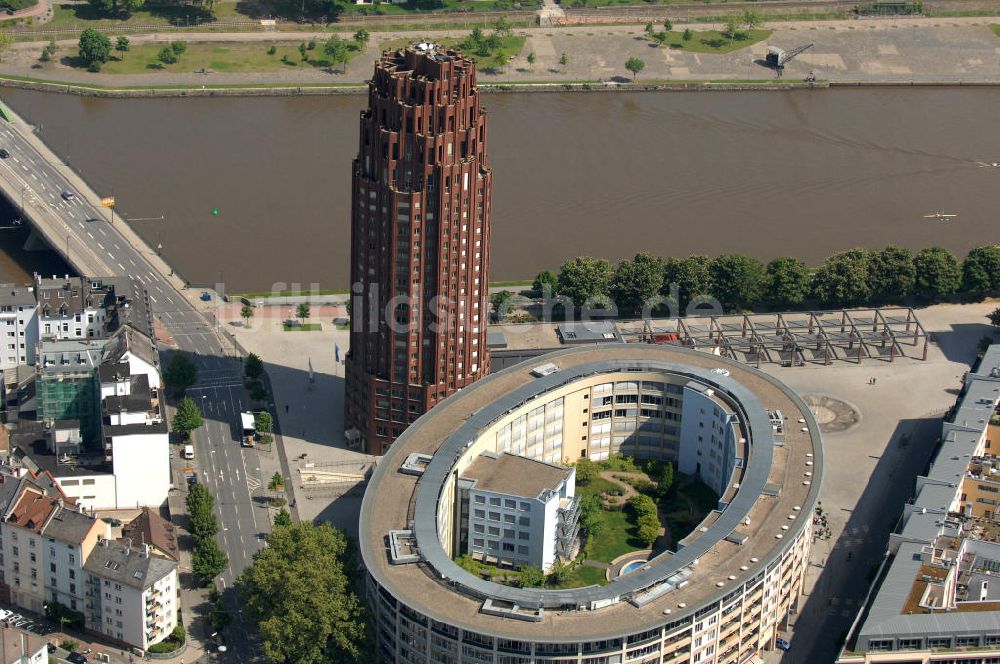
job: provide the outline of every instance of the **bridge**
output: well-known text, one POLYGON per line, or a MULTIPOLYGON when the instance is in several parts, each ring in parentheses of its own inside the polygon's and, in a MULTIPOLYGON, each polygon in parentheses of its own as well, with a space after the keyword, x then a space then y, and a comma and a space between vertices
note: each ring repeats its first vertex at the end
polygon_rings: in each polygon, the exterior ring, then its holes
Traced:
MULTIPOLYGON (((232 589, 235 579, 263 545, 258 535, 271 531, 270 519, 263 513, 258 516, 247 468, 260 467, 254 450, 243 450, 230 433, 240 427, 239 413, 251 405, 242 381, 242 364, 226 351, 228 341, 220 335, 203 304, 174 271, 122 220, 113 220, 109 210, 101 207, 100 197, 43 142, 35 128, 0 103, 0 145, 9 155, 0 159, 0 190, 20 212, 22 223, 32 227, 34 243, 42 239, 82 277, 127 277, 146 290, 154 317, 176 342, 176 350, 194 361, 202 378, 188 391, 200 404, 207 423, 197 432, 196 459, 204 482, 216 498, 216 507, 222 528, 218 539, 231 564, 218 580, 223 588, 232 589)), ((234 592, 226 592, 223 601, 235 621, 228 629, 232 661, 253 662, 261 659, 252 635, 246 628, 234 592)), ((174 507, 184 505, 181 493, 172 493, 169 501, 174 507)), ((184 485, 180 466, 172 470, 176 486, 184 485)), ((282 460, 286 476, 288 465, 282 460)))

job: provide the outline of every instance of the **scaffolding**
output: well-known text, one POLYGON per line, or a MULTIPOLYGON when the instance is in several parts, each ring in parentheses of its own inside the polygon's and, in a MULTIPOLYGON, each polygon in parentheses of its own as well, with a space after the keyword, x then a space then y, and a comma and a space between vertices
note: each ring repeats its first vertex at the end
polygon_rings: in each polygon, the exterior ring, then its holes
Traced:
POLYGON ((834 361, 847 361, 861 364, 865 359, 893 362, 899 357, 927 360, 929 338, 912 308, 906 307, 846 309, 823 311, 696 316, 667 321, 642 321, 640 325, 619 325, 620 332, 628 341, 675 344, 727 357, 760 367, 761 363, 778 363, 784 366, 799 366, 807 364, 829 365, 834 361))

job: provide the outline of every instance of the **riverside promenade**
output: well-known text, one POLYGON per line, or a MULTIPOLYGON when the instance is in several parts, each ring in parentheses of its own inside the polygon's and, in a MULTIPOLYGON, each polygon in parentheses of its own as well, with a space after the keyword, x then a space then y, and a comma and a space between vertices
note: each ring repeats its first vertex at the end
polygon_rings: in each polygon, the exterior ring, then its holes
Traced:
MULTIPOLYGON (((960 17, 773 22, 765 26, 773 32, 767 39, 726 54, 688 52, 683 49, 659 48, 644 37, 642 25, 584 26, 519 29, 515 33, 526 37, 524 48, 503 71, 480 71, 480 84, 552 84, 584 82, 618 85, 632 81, 623 64, 629 57, 638 57, 647 64, 637 79, 638 85, 676 81, 724 81, 736 83, 777 79, 774 71, 760 65, 769 44, 787 49, 811 42, 814 46, 794 59, 785 70, 784 81, 800 81, 812 71, 818 79, 835 84, 1000 84, 1000 39, 990 26, 999 22, 998 18, 960 17), (534 65, 526 61, 529 53, 535 53, 534 65), (564 52, 568 64, 559 63, 564 52)), ((0 61, 0 75, 105 87, 146 86, 189 86, 193 89, 216 86, 360 86, 368 79, 383 44, 402 39, 418 40, 465 36, 467 31, 442 31, 372 33, 366 52, 355 57, 343 71, 307 66, 287 67, 270 71, 238 73, 182 71, 182 65, 136 74, 91 73, 69 66, 75 51, 75 41, 58 41, 59 52, 52 62, 41 64, 37 60, 44 42, 20 42, 0 61)), ((130 36, 133 45, 183 40, 193 43, 258 43, 263 50, 272 44, 313 39, 321 43, 336 32, 318 30, 314 33, 158 33, 130 36)), ((675 24, 674 31, 720 29, 720 24, 675 24)))

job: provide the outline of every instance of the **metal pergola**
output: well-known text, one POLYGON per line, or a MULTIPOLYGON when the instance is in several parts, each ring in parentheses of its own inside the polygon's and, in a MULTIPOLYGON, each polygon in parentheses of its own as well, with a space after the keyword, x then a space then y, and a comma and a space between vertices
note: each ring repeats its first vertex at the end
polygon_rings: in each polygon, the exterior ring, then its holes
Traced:
POLYGON ((619 324, 619 331, 630 341, 653 343, 671 343, 728 357, 758 366, 762 363, 779 363, 785 366, 797 366, 809 363, 829 365, 835 360, 861 363, 866 359, 894 362, 897 357, 927 359, 929 337, 911 307, 891 307, 820 311, 696 316, 667 321, 642 321, 640 325, 619 324))

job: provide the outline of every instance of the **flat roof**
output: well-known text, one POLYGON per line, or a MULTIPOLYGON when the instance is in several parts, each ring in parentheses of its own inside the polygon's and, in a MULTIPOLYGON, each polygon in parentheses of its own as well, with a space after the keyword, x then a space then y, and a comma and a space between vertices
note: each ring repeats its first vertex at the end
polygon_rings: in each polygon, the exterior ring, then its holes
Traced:
POLYGON ((669 607, 674 621, 729 593, 765 569, 809 523, 820 489, 823 467, 821 434, 806 404, 779 380, 738 362, 677 347, 615 344, 561 350, 544 357, 561 370, 539 379, 529 373, 539 359, 491 375, 458 392, 421 417, 397 439, 375 471, 363 500, 359 535, 362 554, 370 574, 400 600, 441 621, 512 638, 529 638, 555 642, 616 636, 668 621, 662 612, 669 607), (596 374, 635 371, 671 372, 681 378, 696 379, 728 394, 740 405, 750 445, 741 487, 726 510, 688 547, 658 556, 649 567, 601 586, 561 590, 519 589, 484 581, 462 570, 445 554, 436 532, 436 508, 441 484, 470 441, 475 440, 490 423, 544 393, 596 374), (484 598, 505 600, 523 607, 579 606, 585 602, 612 603, 599 610, 599 620, 591 610, 545 610, 539 622, 520 621, 479 613, 484 598), (391 566, 384 543, 389 530, 409 529, 411 523, 424 563, 391 566), (620 600, 663 581, 681 569, 691 574, 687 584, 639 607, 620 600), (395 472, 411 453, 435 455, 420 479, 395 472), (790 419, 781 445, 775 445, 767 410, 779 409, 790 419), (743 545, 724 540, 737 527, 749 537, 743 545), (766 483, 783 488, 776 497, 762 494, 766 483), (718 366, 729 368, 730 376, 710 373, 718 366))
POLYGON ((542 493, 553 489, 570 475, 571 469, 508 453, 496 454, 484 453, 477 456, 463 474, 463 479, 475 480, 474 488, 478 490, 529 498, 536 498, 542 493))

